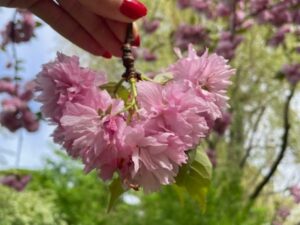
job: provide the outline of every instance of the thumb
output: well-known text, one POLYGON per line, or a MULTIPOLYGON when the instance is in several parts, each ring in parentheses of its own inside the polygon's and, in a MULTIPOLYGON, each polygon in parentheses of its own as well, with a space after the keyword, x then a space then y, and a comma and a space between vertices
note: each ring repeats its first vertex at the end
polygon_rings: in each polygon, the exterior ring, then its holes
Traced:
POLYGON ((142 17, 146 15, 147 14, 147 10, 146 6, 139 1, 137 0, 79 0, 80 3, 87 8, 100 16, 114 20, 118 20, 117 21, 129 23, 142 17))

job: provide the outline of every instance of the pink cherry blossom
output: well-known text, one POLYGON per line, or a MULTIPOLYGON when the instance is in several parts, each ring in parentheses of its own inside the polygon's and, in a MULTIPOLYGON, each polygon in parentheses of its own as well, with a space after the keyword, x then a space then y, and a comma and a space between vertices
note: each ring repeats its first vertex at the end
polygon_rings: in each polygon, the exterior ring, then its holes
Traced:
POLYGON ((10 94, 13 95, 16 93, 16 85, 12 82, 8 80, 2 79, 0 81, 0 93, 5 92, 10 94))
POLYGON ((283 66, 282 71, 282 72, 285 76, 288 81, 292 84, 297 84, 299 82, 300 78, 300 64, 298 63, 294 63, 292 64, 287 64, 283 66))
POLYGON ((14 132, 22 127, 24 127, 27 131, 32 132, 36 131, 39 127, 39 123, 37 118, 35 114, 31 112, 26 102, 17 97, 13 97, 9 99, 4 99, 2 102, 2 111, 0 114, 0 124, 8 129, 12 132, 14 132))
POLYGON ((85 171, 88 172, 94 169, 100 170, 101 176, 104 180, 111 178, 114 172, 118 170, 122 171, 125 165, 120 165, 121 162, 128 161, 128 157, 129 153, 121 150, 121 133, 126 124, 125 118, 122 114, 118 114, 123 108, 123 102, 111 99, 110 104, 104 105, 100 103, 96 108, 94 108, 77 103, 72 103, 68 102, 60 122, 61 126, 56 135, 55 139, 60 141, 67 149, 70 155, 80 157, 85 165, 85 171))
POLYGON ((4 111, 0 112, 0 124, 8 129, 9 131, 14 132, 21 128, 23 125, 22 119, 20 118, 19 113, 18 111, 4 111))
POLYGON ((29 101, 33 98, 34 92, 34 90, 36 86, 36 82, 33 80, 30 81, 26 83, 25 84, 23 89, 21 93, 19 93, 19 97, 24 101, 29 101))
POLYGON ((86 105, 91 105, 95 104, 93 98, 97 89, 96 84, 100 85, 106 82, 105 75, 102 73, 97 73, 86 68, 80 67, 78 57, 69 57, 62 54, 58 53, 55 61, 44 65, 42 70, 37 77, 36 81, 37 85, 36 89, 41 92, 37 99, 39 102, 43 103, 41 110, 45 118, 49 118, 51 121, 58 122, 61 118, 64 107, 67 102, 79 103, 83 103, 86 105))
POLYGON ((291 209, 287 207, 282 206, 282 207, 279 208, 276 213, 278 217, 282 218, 284 220, 290 215, 291 211, 291 209))
POLYGON ((243 37, 239 35, 232 35, 231 32, 227 31, 224 31, 220 33, 220 37, 216 50, 217 54, 218 54, 229 60, 233 59, 235 56, 235 51, 236 49, 242 41, 243 39, 243 37))
POLYGON ((288 26, 283 26, 279 28, 278 29, 272 36, 268 41, 267 44, 273 47, 278 47, 279 45, 284 43, 286 36, 290 31, 291 33, 291 28, 288 26))
POLYGON ((142 24, 143 26, 142 27, 144 31, 148 34, 154 33, 159 27, 160 25, 160 20, 158 19, 153 19, 151 20, 147 19, 143 19, 143 24, 142 24))
POLYGON ((231 9, 229 4, 225 2, 222 2, 218 3, 218 4, 216 8, 216 12, 218 16, 222 17, 226 17, 230 15, 231 13, 231 9))
POLYGON ((20 43, 29 41, 34 35, 35 22, 33 18, 33 14, 28 11, 24 10, 18 10, 20 17, 19 19, 15 21, 11 21, 6 25, 6 29, 5 30, 0 32, 1 35, 3 40, 1 45, 4 47, 6 45, 11 42, 20 43))
POLYGON ((295 185, 290 188, 290 193, 293 197, 295 202, 299 204, 300 202, 300 185, 295 185))
POLYGON ((221 136, 224 135, 225 132, 229 125, 231 124, 232 116, 229 112, 224 112, 222 115, 222 117, 216 120, 214 125, 213 129, 217 134, 221 136))
POLYGON ((206 122, 204 115, 209 109, 209 108, 205 99, 198 97, 195 90, 191 86, 189 81, 183 82, 170 82, 165 86, 145 81, 138 83, 138 101, 141 107, 147 111, 146 116, 147 120, 153 119, 157 122, 162 120, 161 124, 160 131, 169 131, 173 132, 181 138, 185 143, 187 147, 191 148, 200 142, 198 141, 207 135, 209 128, 206 122))
POLYGON ((187 162, 187 157, 182 148, 183 145, 175 134, 168 132, 157 132, 154 134, 147 136, 147 130, 145 130, 142 124, 138 124, 134 127, 127 127, 125 131, 125 141, 132 152, 133 169, 131 173, 130 182, 143 188, 146 193, 159 190, 161 185, 167 185, 175 182, 174 177, 177 175, 179 166, 187 162))
POLYGON ((206 153, 210 161, 214 168, 217 166, 217 153, 215 149, 212 149, 210 148, 206 150, 206 153))
POLYGON ((0 184, 3 185, 7 186, 11 188, 15 189, 15 190, 20 192, 24 190, 31 179, 31 175, 20 175, 10 174, 12 175, 3 176, 5 177, 0 177, 0 184))
POLYGON ((11 111, 14 112, 20 110, 24 110, 28 107, 27 106, 26 102, 22 101, 20 98, 16 97, 13 97, 9 99, 4 99, 2 102, 2 106, 3 110, 7 111, 11 111))
POLYGON ((229 79, 234 74, 235 70, 230 68, 226 60, 222 57, 215 54, 211 54, 209 55, 207 50, 203 55, 199 57, 196 53, 191 44, 189 47, 189 52, 187 57, 179 59, 178 61, 169 68, 169 71, 173 73, 175 80, 190 80, 193 84, 195 86, 202 89, 202 92, 207 92, 212 95, 215 100, 215 104, 222 108, 226 108, 226 102, 228 98, 226 95, 226 91, 231 83, 229 79))
POLYGON ((137 83, 137 109, 132 111, 125 109, 123 100, 115 99, 110 96, 107 91, 97 88, 106 82, 105 76, 80 67, 78 58, 58 54, 56 61, 45 65, 37 80, 37 89, 40 93, 38 100, 43 104, 42 109, 43 115, 58 126, 53 134, 54 141, 62 145, 70 156, 81 159, 85 167, 85 173, 96 169, 103 180, 111 179, 114 173, 119 173, 124 185, 131 187, 142 187, 146 193, 159 190, 161 186, 174 183, 179 168, 188 161, 187 152, 195 148, 203 138, 207 137, 216 119, 221 118, 223 109, 226 104, 226 91, 230 83, 229 78, 233 72, 226 63, 224 58, 206 53, 200 58, 190 46, 189 56, 181 59, 168 69, 175 77, 163 85, 147 81, 141 81, 137 83))
POLYGON ((34 132, 38 130, 39 126, 39 123, 37 118, 35 114, 28 109, 22 112, 22 116, 23 124, 26 130, 30 132, 34 132))

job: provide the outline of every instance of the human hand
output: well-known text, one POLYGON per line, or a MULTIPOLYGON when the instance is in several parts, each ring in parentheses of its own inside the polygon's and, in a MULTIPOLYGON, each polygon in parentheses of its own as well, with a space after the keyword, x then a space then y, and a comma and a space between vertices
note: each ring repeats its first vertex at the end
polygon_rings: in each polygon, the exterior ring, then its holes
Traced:
MULTIPOLYGON (((121 48, 126 36, 127 24, 133 22, 137 19, 147 15, 147 10, 145 6, 137 0, 56 0, 56 3, 52 0, 0 0, 0 6, 22 8, 27 9, 42 19, 47 23, 55 30, 63 36, 78 46, 95 55, 100 55, 106 58, 111 58, 113 55, 119 57, 123 54, 121 48)), ((138 46, 140 43, 140 37, 134 25, 134 31, 133 31, 135 39, 133 45, 138 46)))

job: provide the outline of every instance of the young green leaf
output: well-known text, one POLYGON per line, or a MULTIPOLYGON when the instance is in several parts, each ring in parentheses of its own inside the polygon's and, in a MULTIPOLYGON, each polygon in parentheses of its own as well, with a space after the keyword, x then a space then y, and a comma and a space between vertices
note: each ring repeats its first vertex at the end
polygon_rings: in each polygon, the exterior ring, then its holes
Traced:
POLYGON ((106 90, 112 97, 116 97, 122 99, 125 103, 128 99, 130 94, 127 88, 122 85, 118 85, 118 83, 116 82, 110 82, 101 86, 100 87, 101 90, 106 90))
POLYGON ((122 184, 120 178, 117 178, 113 180, 109 186, 109 190, 110 194, 109 201, 107 209, 108 214, 109 213, 113 207, 117 199, 125 192, 126 192, 122 186, 122 184))
POLYGON ((198 147, 195 151, 195 155, 192 161, 181 168, 177 177, 176 178, 176 184, 179 186, 184 188, 189 194, 193 198, 198 201, 203 211, 205 211, 206 205, 206 197, 209 186, 211 181, 212 171, 212 166, 210 161, 205 152, 198 147))
POLYGON ((159 74, 154 77, 153 81, 159 83, 163 85, 167 83, 169 81, 173 79, 173 77, 172 73, 161 73, 163 74, 159 74))

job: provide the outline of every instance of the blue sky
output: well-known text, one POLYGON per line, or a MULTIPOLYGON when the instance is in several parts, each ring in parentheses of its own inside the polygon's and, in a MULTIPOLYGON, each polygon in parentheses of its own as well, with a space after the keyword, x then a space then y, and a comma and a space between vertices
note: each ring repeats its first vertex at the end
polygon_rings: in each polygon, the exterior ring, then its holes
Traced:
MULTIPOLYGON (((13 134, 5 129, 0 127, 0 158, 4 158, 6 162, 0 161, 0 169, 15 166, 16 156, 15 152, 16 152, 19 141, 22 140, 22 152, 20 160, 19 167, 24 168, 39 168, 43 166, 44 158, 51 156, 55 145, 52 143, 50 135, 53 129, 53 128, 44 123, 42 123, 38 132, 33 133, 29 133, 22 129, 13 134)), ((33 79, 40 70, 42 64, 52 60, 55 56, 59 44, 58 43, 59 37, 50 27, 44 24, 43 26, 37 29, 35 33, 37 37, 29 42, 29 43, 17 45, 17 50, 18 58, 25 60, 24 69, 21 74, 24 80, 28 80, 33 79)), ((1 8, 0 15, 0 30, 2 30, 8 20, 12 18, 14 10, 10 9, 1 8)), ((8 60, 6 56, 0 51, 0 77, 12 74, 12 72, 5 69, 5 65, 8 60)), ((31 107, 36 111, 38 111, 39 107, 38 103, 32 102, 31 107)))

